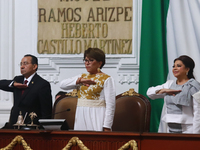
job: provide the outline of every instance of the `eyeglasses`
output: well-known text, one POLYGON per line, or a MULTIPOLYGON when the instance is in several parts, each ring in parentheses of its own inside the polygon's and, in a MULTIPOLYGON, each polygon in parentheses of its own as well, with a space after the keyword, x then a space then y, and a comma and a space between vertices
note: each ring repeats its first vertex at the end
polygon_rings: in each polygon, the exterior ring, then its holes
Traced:
POLYGON ((32 64, 27 62, 22 62, 21 61, 20 66, 25 66, 29 64, 32 64))
POLYGON ((94 61, 96 59, 83 59, 83 62, 86 63, 90 63, 94 61))

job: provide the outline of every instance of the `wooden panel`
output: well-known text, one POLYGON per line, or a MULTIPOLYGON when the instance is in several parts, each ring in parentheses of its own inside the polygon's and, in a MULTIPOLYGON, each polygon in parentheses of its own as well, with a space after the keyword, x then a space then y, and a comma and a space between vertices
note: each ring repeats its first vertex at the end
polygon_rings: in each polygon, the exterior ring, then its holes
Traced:
MULTIPOLYGON (((60 150, 67 145, 68 141, 73 137, 77 137, 83 142, 85 146, 91 150, 116 150, 129 141, 134 139, 135 140, 139 143, 140 143, 139 139, 140 135, 139 133, 135 133, 111 132, 86 132, 64 131, 30 131, 10 130, 0 130, 0 148, 2 148, 8 145, 17 135, 21 135, 30 147, 34 150, 60 150)), ((72 150, 80 150, 80 148, 76 146, 71 149, 72 150)), ((14 150, 20 150, 18 145, 14 150)))
POLYGON ((160 133, 143 133, 141 136, 141 150, 179 150, 200 150, 200 135, 196 134, 178 134, 160 133))
MULTIPOLYGON (((66 146, 69 141, 72 137, 78 137, 82 141, 85 146, 91 150, 117 150, 126 143, 131 140, 136 140, 138 146, 138 150, 200 150, 200 135, 196 134, 172 134, 150 133, 146 133, 138 134, 140 133, 120 132, 87 132, 65 131, 45 131, 41 130, 33 131, 8 130, 0 130, 0 148, 7 146, 17 135, 21 135, 30 147, 34 150, 62 150, 62 148, 66 146)), ((23 150, 22 145, 17 145, 13 150, 23 150)), ((70 150, 80 150, 79 146, 75 146, 70 150)))

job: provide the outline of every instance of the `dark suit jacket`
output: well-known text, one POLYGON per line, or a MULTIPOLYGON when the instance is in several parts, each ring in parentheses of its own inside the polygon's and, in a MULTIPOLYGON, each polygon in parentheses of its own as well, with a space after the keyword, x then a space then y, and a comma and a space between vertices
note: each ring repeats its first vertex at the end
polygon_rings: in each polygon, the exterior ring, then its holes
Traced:
POLYGON ((12 80, 0 80, 0 89, 7 91, 13 92, 14 100, 14 104, 11 110, 10 118, 9 123, 11 126, 17 122, 18 117, 20 110, 21 112, 24 117, 27 111, 27 116, 24 123, 26 124, 30 124, 31 122, 29 114, 30 112, 34 112, 38 115, 36 119, 35 117, 36 123, 38 119, 45 118, 51 118, 52 108, 52 101, 51 88, 49 82, 40 77, 39 75, 35 74, 29 84, 22 96, 22 89, 20 89, 13 87, 9 87, 10 83, 13 81, 15 81, 19 83, 23 83, 24 79, 25 78, 21 75, 22 76, 17 76, 12 80))

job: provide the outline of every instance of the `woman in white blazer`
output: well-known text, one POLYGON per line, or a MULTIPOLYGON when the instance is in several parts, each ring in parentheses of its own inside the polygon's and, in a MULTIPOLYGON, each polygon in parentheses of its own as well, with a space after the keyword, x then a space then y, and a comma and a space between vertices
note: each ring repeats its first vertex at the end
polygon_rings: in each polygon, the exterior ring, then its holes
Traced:
POLYGON ((176 81, 170 80, 169 80, 165 83, 164 84, 153 87, 151 87, 147 90, 147 94, 149 98, 154 99, 160 98, 164 98, 164 104, 163 111, 161 117, 161 121, 165 122, 167 126, 167 130, 165 131, 161 131, 159 132, 178 133, 200 133, 200 101, 197 100, 192 96, 200 90, 200 83, 196 81, 193 74, 193 70, 195 66, 195 63, 189 56, 183 55, 174 60, 174 65, 172 71, 173 71, 173 75, 177 78, 176 81))

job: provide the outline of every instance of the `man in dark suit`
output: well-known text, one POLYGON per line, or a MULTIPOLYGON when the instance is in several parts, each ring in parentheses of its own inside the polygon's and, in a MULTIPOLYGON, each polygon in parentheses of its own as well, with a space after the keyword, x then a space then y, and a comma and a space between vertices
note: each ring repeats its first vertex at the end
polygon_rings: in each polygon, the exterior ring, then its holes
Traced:
POLYGON ((28 115, 27 116, 24 122, 26 124, 30 124, 31 122, 29 115, 31 112, 35 112, 37 114, 37 118, 35 118, 36 123, 38 119, 45 118, 51 118, 52 108, 52 101, 51 88, 49 82, 40 77, 36 72, 38 67, 38 58, 32 55, 25 55, 22 59, 20 64, 21 74, 23 74, 19 76, 15 76, 13 80, 0 80, 0 89, 6 91, 13 92, 14 100, 14 104, 11 110, 11 112, 8 126, 9 128, 13 128, 13 124, 17 124, 16 123, 21 110, 22 116, 28 115), (25 84, 23 83, 28 82, 25 84))

